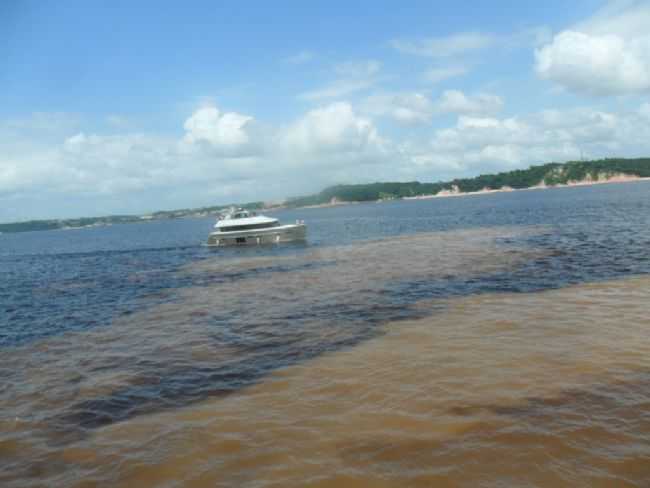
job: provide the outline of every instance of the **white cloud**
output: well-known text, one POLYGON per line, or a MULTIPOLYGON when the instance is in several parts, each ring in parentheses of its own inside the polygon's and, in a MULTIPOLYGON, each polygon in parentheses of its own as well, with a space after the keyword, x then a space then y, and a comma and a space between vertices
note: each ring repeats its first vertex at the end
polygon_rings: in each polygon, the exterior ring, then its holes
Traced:
POLYGON ((554 81, 574 91, 595 95, 612 95, 646 91, 650 90, 650 37, 628 41, 617 35, 596 36, 574 31, 564 31, 556 36, 551 44, 545 46, 536 53, 536 68, 539 75, 543 78, 554 81))
MULTIPOLYGON (((4 196, 28 194, 35 198, 40 195, 50 195, 53 202, 58 198, 68 202, 86 195, 96 195, 98 201, 105 196, 131 194, 148 201, 147 206, 159 200, 162 207, 169 192, 160 193, 162 188, 172 188, 174 193, 181 194, 190 201, 202 178, 208 187, 217 180, 235 180, 250 173, 251 159, 240 149, 242 145, 249 146, 249 134, 245 131, 247 121, 252 118, 232 113, 221 114, 215 107, 203 107, 189 117, 185 125, 187 131, 182 138, 134 133, 110 135, 82 132, 71 132, 66 137, 46 139, 33 136, 33 130, 25 128, 20 132, 0 132, 0 194, 4 196)), ((93 214, 92 208, 82 207, 83 212, 93 214)), ((41 212, 53 211, 49 206, 41 212)))
MULTIPOLYGON (((547 129, 558 130, 570 130, 573 135, 582 133, 591 135, 594 140, 607 136, 618 128, 621 117, 614 114, 588 108, 578 108, 566 110, 552 109, 543 110, 536 115, 535 119, 536 123, 547 129)), ((623 118, 623 119, 631 117, 631 115, 623 118)))
POLYGON ((469 96, 458 90, 445 90, 436 104, 436 111, 444 113, 475 114, 487 114, 497 112, 503 107, 503 102, 502 98, 496 95, 488 94, 480 94, 469 96))
MULTIPOLYGON (((161 175, 170 155, 168 151, 170 142, 162 138, 137 134, 113 136, 102 136, 93 134, 78 133, 57 144, 44 147, 38 146, 24 147, 22 151, 0 161, 0 166, 7 170, 0 179, 0 194, 8 195, 23 192, 31 192, 34 196, 57 193, 72 198, 79 195, 101 193, 105 194, 145 187, 154 182, 156 175, 161 175)), ((5 141, 0 139, 0 148, 4 147, 5 141)))
POLYGON ((233 112, 222 113, 214 106, 210 105, 201 108, 196 111, 185 121, 184 126, 186 133, 184 141, 191 144, 203 141, 207 142, 216 147, 223 146, 230 146, 230 147, 243 145, 249 142, 249 137, 246 131, 248 125, 253 119, 252 117, 243 115, 233 112))
POLYGON ((451 113, 471 115, 484 115, 499 112, 503 106, 503 99, 496 95, 480 93, 473 95, 466 95, 458 90, 445 90, 439 99, 433 102, 425 95, 415 92, 391 93, 382 93, 369 96, 360 103, 361 110, 368 115, 389 117, 403 124, 425 124, 431 122, 433 115, 451 113))
POLYGON ((472 51, 482 50, 491 46, 498 41, 495 35, 477 32, 468 32, 455 34, 445 37, 427 38, 416 40, 403 40, 397 39, 390 42, 391 46, 397 50, 409 54, 438 58, 445 58, 459 55, 472 51))
POLYGON ((301 118, 289 126, 280 137, 285 149, 290 152, 309 153, 324 153, 362 151, 374 145, 378 145, 381 141, 374 126, 370 120, 359 116, 355 114, 350 104, 345 102, 339 102, 309 111, 301 118))
POLYGON ((338 77, 328 84, 320 88, 302 93, 298 95, 299 100, 314 101, 335 98, 341 98, 351 94, 368 88, 374 85, 378 80, 378 75, 381 69, 381 63, 374 60, 369 60, 365 61, 361 61, 341 63, 336 65, 333 70, 338 77))
POLYGON ((309 62, 313 60, 314 56, 313 52, 307 50, 303 50, 293 55, 288 57, 284 60, 286 63, 299 65, 300 64, 304 64, 309 62))
POLYGON ((611 113, 586 108, 567 110, 546 110, 526 116, 501 118, 469 116, 460 116, 454 126, 437 130, 428 145, 412 148, 412 161, 424 171, 428 168, 439 172, 452 170, 461 174, 472 174, 526 167, 531 164, 576 159, 583 155, 588 157, 623 156, 637 156, 650 150, 650 124, 637 112, 611 113))
POLYGON ((56 216, 56 212, 87 214, 145 211, 241 201, 272 199, 313 192, 331 183, 415 179, 431 181, 524 167, 530 164, 586 157, 639 156, 650 152, 650 108, 647 103, 627 112, 595 110, 591 108, 545 110, 525 116, 504 117, 482 114, 462 114, 453 125, 423 134, 424 129, 397 142, 381 136, 371 116, 389 116, 405 122, 419 122, 436 113, 435 103, 418 93, 384 93, 364 100, 368 104, 360 114, 347 102, 330 103, 306 112, 284 126, 249 125, 256 121, 251 116, 236 114, 228 116, 213 106, 200 108, 187 118, 185 133, 180 122, 176 137, 136 133, 108 135, 75 130, 53 142, 34 139, 32 129, 4 131, 0 122, 0 196, 21 203, 0 207, 0 220, 56 216), (48 201, 47 208, 34 205, 35 198, 48 201))
POLYGON ((71 211, 89 215, 107 212, 132 212, 281 197, 312 192, 336 181, 359 181, 371 174, 381 176, 388 160, 392 161, 390 143, 381 138, 371 120, 356 113, 349 103, 337 102, 309 111, 284 127, 258 126, 251 130, 252 117, 234 113, 223 113, 213 106, 200 108, 188 117, 184 125, 185 133, 177 137, 133 133, 109 135, 85 132, 73 132, 54 143, 36 145, 27 130, 21 140, 14 131, 10 134, 0 131, 0 194, 2 198, 23 199, 48 198, 50 204, 36 215, 17 212, 29 212, 29 204, 0 208, 0 220, 55 216, 56 208, 68 208, 73 201, 93 201, 98 207, 83 205, 71 211), (370 172, 367 167, 377 168, 370 172))
POLYGON ((650 91, 650 6, 645 2, 612 2, 590 19, 571 28, 558 33, 551 42, 536 50, 536 70, 540 77, 553 81, 566 88, 575 92, 598 96, 617 95, 650 91))
POLYGON ((463 66, 451 66, 447 67, 442 67, 432 68, 426 71, 423 76, 424 80, 428 82, 433 84, 441 82, 448 79, 464 75, 468 72, 467 68, 463 66))
POLYGON ((432 102, 424 95, 420 93, 383 93, 370 96, 361 102, 361 110, 366 113, 372 116, 388 116, 403 124, 418 124, 430 122, 434 110, 432 102))

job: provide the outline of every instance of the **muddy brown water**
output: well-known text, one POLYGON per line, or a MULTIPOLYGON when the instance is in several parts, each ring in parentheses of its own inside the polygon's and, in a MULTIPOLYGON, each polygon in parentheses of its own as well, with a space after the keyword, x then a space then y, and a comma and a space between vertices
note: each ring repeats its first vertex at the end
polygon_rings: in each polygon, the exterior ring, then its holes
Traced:
POLYGON ((325 248, 279 258, 245 257, 224 262, 214 258, 187 266, 178 273, 196 276, 218 273, 229 278, 179 290, 172 302, 147 307, 104 328, 64 334, 2 352, 0 368, 5 380, 0 388, 0 486, 12 487, 60 486, 261 487, 323 486, 548 487, 649 487, 650 478, 650 277, 636 276, 525 293, 489 292, 446 295, 412 283, 470 283, 485 275, 498 276, 547 255, 548 250, 514 244, 515 240, 547 231, 542 226, 437 232, 325 248))

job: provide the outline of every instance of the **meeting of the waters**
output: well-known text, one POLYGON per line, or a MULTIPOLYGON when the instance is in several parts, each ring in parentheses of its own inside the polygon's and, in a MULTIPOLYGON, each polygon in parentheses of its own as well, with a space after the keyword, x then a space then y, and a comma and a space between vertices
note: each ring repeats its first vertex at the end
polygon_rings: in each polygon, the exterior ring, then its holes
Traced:
POLYGON ((3 488, 69 487, 447 487, 649 487, 650 475, 650 181, 514 192, 467 197, 393 201, 321 208, 279 210, 273 215, 283 222, 306 221, 309 227, 308 241, 280 245, 209 248, 204 242, 215 221, 211 217, 135 223, 92 228, 3 234, 0 242, 0 484, 3 488))

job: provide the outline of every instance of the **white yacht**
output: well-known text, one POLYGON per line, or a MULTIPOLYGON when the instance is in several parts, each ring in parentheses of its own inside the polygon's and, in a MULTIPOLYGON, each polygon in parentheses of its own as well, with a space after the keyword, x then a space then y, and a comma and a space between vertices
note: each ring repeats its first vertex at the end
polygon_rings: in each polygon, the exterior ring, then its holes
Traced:
POLYGON ((306 240, 306 225, 301 221, 291 224, 282 225, 277 219, 264 216, 242 209, 233 209, 219 219, 214 226, 215 230, 209 234, 208 245, 213 246, 247 245, 270 244, 306 240))

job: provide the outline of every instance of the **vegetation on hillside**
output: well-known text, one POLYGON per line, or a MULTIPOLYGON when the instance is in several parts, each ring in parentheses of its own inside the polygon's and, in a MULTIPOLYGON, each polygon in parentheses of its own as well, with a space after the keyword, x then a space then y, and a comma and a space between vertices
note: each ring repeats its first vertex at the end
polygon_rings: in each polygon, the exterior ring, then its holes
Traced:
POLYGON ((586 179, 596 180, 620 174, 643 177, 650 177, 650 157, 640 159, 607 159, 591 161, 575 161, 564 163, 552 163, 536 166, 523 170, 516 170, 494 174, 481 175, 473 178, 456 179, 446 182, 429 183, 411 182, 394 182, 332 186, 315 195, 293 198, 288 201, 288 205, 293 207, 325 204, 333 201, 359 202, 429 195, 435 195, 444 190, 451 191, 456 189, 460 192, 474 192, 486 189, 499 189, 505 187, 516 189, 530 188, 542 184, 549 186, 565 184, 586 179))

